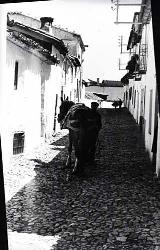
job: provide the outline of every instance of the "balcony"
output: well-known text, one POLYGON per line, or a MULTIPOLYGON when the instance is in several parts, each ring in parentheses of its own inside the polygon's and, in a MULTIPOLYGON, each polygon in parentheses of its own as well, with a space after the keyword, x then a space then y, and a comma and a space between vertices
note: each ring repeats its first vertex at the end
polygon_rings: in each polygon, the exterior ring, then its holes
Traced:
POLYGON ((147 44, 140 44, 139 49, 139 54, 134 54, 131 58, 131 59, 128 63, 126 67, 126 68, 128 71, 128 73, 120 80, 125 83, 123 84, 128 84, 129 80, 130 79, 134 79, 136 81, 141 81, 143 73, 144 74, 146 74, 147 68, 147 53, 148 49, 147 48, 147 44))

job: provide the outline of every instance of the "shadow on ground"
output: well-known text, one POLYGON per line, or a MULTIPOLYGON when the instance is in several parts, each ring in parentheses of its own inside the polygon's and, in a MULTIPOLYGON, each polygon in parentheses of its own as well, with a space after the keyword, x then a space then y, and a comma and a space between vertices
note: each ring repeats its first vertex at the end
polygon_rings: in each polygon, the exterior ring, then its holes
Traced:
MULTIPOLYGON (((154 170, 152 168, 145 151, 141 133, 133 118, 126 109, 116 110, 104 109, 100 111, 103 119, 103 128, 100 133, 99 142, 96 158, 96 167, 92 168, 91 175, 84 179, 73 178, 70 182, 66 182, 66 170, 63 170, 64 164, 67 154, 67 148, 63 149, 51 162, 47 163, 37 160, 35 169, 36 173, 36 177, 15 195, 7 204, 7 209, 8 229, 12 231, 22 232, 47 236, 59 235, 60 238, 57 244, 53 249, 59 250, 86 249, 90 250, 107 249, 154 249, 160 242, 160 228, 159 224, 160 216, 159 183, 153 177, 154 170)), ((67 136, 52 144, 58 147, 62 145, 67 145, 68 140, 67 136)))

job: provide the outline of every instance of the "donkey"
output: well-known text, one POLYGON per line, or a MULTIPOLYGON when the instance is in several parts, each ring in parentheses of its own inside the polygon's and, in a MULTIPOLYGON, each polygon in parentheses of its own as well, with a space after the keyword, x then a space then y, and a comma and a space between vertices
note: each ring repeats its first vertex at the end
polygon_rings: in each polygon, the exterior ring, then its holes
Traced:
POLYGON ((86 106, 82 103, 78 103, 76 104, 68 99, 64 100, 61 98, 60 112, 58 115, 58 122, 60 123, 61 129, 69 129, 69 138, 68 155, 66 163, 66 168, 71 168, 71 157, 72 149, 74 146, 75 157, 75 161, 74 166, 72 172, 80 176, 86 175, 84 170, 86 164, 93 164, 95 155, 95 146, 97 139, 97 131, 99 130, 98 125, 95 114, 92 109, 86 106))

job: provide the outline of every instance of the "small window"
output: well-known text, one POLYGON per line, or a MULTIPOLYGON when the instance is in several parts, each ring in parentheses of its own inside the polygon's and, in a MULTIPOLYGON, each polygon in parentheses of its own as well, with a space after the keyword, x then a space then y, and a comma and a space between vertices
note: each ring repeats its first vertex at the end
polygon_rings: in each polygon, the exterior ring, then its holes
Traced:
POLYGON ((13 143, 13 153, 14 155, 17 154, 23 153, 24 149, 24 132, 19 132, 14 134, 13 143))
POLYGON ((130 87, 129 90, 129 100, 131 100, 132 96, 132 87, 130 87))
POLYGON ((75 67, 75 78, 77 74, 77 67, 75 67))
POLYGON ((18 61, 16 61, 15 64, 15 68, 14 81, 14 90, 17 90, 18 84, 18 61))
POLYGON ((71 67, 71 82, 73 82, 73 67, 71 67))
POLYGON ((126 103, 128 100, 128 92, 126 90, 126 103))

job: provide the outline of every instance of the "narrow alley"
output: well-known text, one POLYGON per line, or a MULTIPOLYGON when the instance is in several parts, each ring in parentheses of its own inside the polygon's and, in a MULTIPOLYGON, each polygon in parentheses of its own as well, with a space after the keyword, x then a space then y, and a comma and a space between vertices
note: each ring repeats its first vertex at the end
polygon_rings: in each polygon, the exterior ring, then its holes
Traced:
MULTIPOLYGON (((106 109, 100 109, 103 120, 103 127, 100 133, 96 157, 96 165, 93 169, 89 169, 87 178, 83 179, 73 178, 68 182, 66 180, 67 171, 63 169, 67 153, 67 145, 68 139, 67 135, 54 142, 49 143, 48 157, 46 161, 41 159, 47 157, 45 151, 41 152, 41 156, 38 158, 34 157, 27 160, 29 167, 22 164, 22 159, 20 168, 23 173, 22 168, 27 174, 27 169, 32 172, 33 178, 18 191, 14 193, 14 184, 11 189, 14 194, 8 201, 6 207, 7 211, 8 231, 10 250, 47 250, 51 249, 60 250, 83 250, 120 249, 130 250, 135 249, 151 250, 159 249, 160 245, 160 226, 159 215, 160 201, 159 192, 160 184, 154 176, 154 169, 152 169, 147 157, 143 143, 142 136, 138 126, 131 115, 125 107, 120 110, 106 109), (36 235, 37 238, 32 239, 32 235, 36 235), (56 149, 61 152, 55 154, 56 149)), ((12 170, 12 173, 6 173, 5 180, 6 190, 11 184, 9 174, 13 175, 18 167, 18 162, 12 170)))

